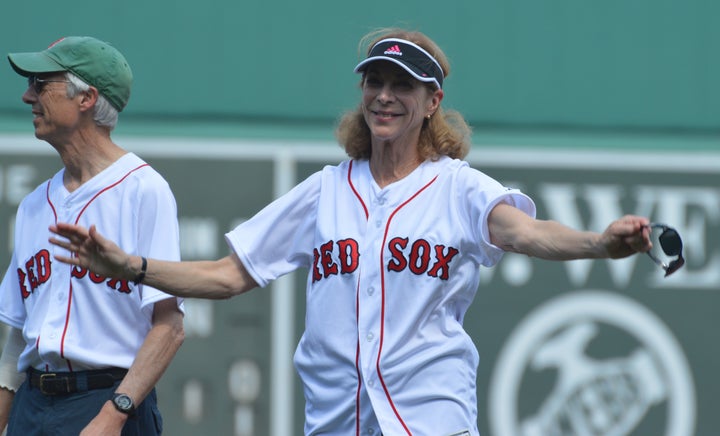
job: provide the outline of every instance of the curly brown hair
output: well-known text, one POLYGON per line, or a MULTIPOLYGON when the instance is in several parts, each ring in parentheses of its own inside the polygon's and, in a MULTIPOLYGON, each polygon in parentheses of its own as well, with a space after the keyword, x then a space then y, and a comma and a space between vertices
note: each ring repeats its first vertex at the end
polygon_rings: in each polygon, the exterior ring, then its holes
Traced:
MULTIPOLYGON (((424 122, 418 143, 418 152, 423 160, 430 159, 435 160, 442 156, 462 159, 468 154, 470 147, 470 141, 471 129, 459 112, 452 110, 445 110, 440 106, 433 116, 424 122)), ((369 128, 364 118, 361 103, 357 108, 342 114, 335 132, 336 137, 339 143, 345 150, 349 157, 356 159, 369 159, 371 152, 371 140, 369 128)), ((370 49, 380 40, 388 38, 397 38, 409 41, 423 48, 435 58, 442 68, 444 77, 449 77, 450 69, 448 59, 436 43, 419 31, 413 31, 397 28, 384 28, 372 32, 366 35, 360 40, 359 51, 369 53, 370 49)), ((432 91, 436 90, 434 84, 427 85, 432 91)), ((364 73, 359 85, 362 86, 365 77, 364 73)))

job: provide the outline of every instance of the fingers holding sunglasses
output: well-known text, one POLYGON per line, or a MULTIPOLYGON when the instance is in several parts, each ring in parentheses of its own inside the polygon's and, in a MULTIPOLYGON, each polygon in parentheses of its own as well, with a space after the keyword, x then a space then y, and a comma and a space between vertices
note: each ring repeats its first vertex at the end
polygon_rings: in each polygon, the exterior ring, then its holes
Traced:
POLYGON ((640 216, 627 215, 611 223, 605 231, 602 238, 609 257, 614 259, 626 257, 639 252, 648 252, 652 247, 652 243, 650 239, 649 223, 648 219, 640 216))
POLYGON ((650 236, 651 232, 650 229, 644 226, 639 229, 637 236, 636 248, 637 247, 636 251, 641 252, 649 252, 653 248, 653 244, 650 236))
POLYGON ((650 235, 650 230, 647 226, 643 224, 644 220, 636 220, 632 222, 632 228, 629 235, 625 237, 626 244, 635 252, 649 252, 653 246, 650 235))
POLYGON ((685 263, 682 253, 683 244, 680 235, 674 228, 662 223, 652 223, 643 217, 628 215, 611 224, 602 235, 602 240, 609 257, 616 259, 626 257, 639 252, 646 253, 650 259, 665 271, 665 278, 680 269, 685 263), (663 259, 659 252, 671 257, 678 256, 673 260, 663 259), (653 240, 657 241, 659 248, 654 248, 653 240))

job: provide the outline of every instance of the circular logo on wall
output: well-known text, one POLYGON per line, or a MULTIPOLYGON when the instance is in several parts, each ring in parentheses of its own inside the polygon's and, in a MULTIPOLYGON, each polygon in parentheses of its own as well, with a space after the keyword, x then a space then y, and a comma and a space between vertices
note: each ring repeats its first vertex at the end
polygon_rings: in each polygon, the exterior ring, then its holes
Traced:
POLYGON ((673 436, 693 436, 696 416, 695 389, 687 359, 671 331, 655 314, 635 301, 613 292, 588 290, 575 292, 549 300, 537 308, 518 324, 501 351, 490 382, 488 417, 492 436, 530 436, 617 435, 649 434, 673 436))

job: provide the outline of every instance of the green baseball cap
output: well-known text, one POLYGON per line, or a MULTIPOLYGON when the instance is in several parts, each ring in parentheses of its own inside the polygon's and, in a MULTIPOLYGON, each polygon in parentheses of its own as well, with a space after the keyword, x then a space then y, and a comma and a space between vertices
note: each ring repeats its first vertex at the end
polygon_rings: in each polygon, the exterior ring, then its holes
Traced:
POLYGON ((127 105, 130 95, 132 80, 132 72, 124 56, 116 49, 107 43, 91 37, 77 36, 63 37, 52 44, 46 49, 40 52, 7 54, 9 61, 14 70, 19 74, 26 77, 35 74, 68 71, 74 74, 88 84, 96 88, 119 112, 127 105))

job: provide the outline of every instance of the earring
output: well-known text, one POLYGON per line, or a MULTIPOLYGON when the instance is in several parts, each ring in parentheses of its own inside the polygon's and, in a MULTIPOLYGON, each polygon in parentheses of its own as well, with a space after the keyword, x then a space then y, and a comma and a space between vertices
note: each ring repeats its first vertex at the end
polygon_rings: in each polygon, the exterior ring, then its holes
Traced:
POLYGON ((431 118, 432 114, 427 114, 425 118, 429 120, 431 118))

